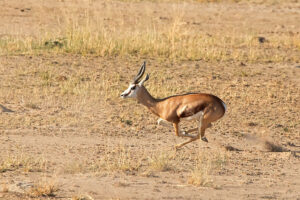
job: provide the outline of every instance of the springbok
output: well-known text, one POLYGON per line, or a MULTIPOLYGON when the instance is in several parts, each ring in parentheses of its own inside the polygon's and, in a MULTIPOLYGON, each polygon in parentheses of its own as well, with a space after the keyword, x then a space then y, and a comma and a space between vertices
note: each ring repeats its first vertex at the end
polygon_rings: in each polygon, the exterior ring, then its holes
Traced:
POLYGON ((205 130, 210 127, 211 127, 211 123, 219 119, 224 115, 226 110, 226 106, 224 102, 219 98, 215 96, 210 94, 200 93, 191 93, 180 95, 171 96, 161 99, 157 99, 151 96, 151 95, 143 85, 149 78, 149 74, 147 74, 145 78, 141 80, 141 79, 144 74, 146 66, 146 62, 144 62, 141 67, 138 73, 128 87, 121 95, 122 98, 136 98, 138 101, 140 103, 147 107, 150 111, 159 117, 158 124, 167 126, 172 125, 166 122, 171 122, 174 128, 176 136, 182 137, 186 137, 191 138, 187 141, 182 143, 175 146, 176 149, 180 148, 185 145, 196 140, 200 139, 200 135, 203 141, 208 142, 205 136, 205 130), (185 131, 181 131, 179 127, 179 122, 182 120, 196 120, 198 127, 190 130, 185 131), (189 133, 193 132, 198 130, 198 134, 194 135, 190 135, 189 133))

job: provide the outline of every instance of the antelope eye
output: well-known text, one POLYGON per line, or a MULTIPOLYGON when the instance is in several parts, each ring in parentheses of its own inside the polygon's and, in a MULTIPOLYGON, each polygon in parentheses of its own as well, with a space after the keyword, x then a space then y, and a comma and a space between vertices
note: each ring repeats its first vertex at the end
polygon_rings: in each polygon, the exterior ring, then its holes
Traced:
POLYGON ((135 90, 136 86, 135 84, 131 89, 131 90, 135 90))

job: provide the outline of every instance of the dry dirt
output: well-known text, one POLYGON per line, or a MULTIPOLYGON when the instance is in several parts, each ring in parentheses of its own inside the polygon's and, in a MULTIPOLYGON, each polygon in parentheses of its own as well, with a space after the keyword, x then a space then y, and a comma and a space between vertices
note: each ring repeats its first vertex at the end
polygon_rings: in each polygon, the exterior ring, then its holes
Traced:
MULTIPOLYGON (((163 61, 152 58, 124 57, 108 58, 104 57, 63 54, 19 55, 0 55, 0 199, 176 199, 300 199, 300 83, 300 63, 252 63, 188 61, 163 61), (228 111, 225 116, 206 132, 209 143, 197 141, 177 151, 172 146, 184 140, 175 136, 173 130, 156 125, 156 118, 143 107, 132 100, 121 100, 118 96, 126 87, 144 59, 147 59, 150 79, 145 85, 155 97, 197 91, 215 94, 225 101, 228 107, 228 111), (53 195, 40 193, 36 195, 32 190, 39 183, 54 186, 53 195)), ((45 30, 54 31, 64 24, 65 16, 80 15, 87 10, 97 14, 106 26, 128 25, 128 29, 143 28, 154 18, 159 26, 169 23, 172 10, 179 7, 183 9, 185 25, 203 32, 209 33, 233 30, 241 32, 254 31, 267 38, 275 34, 294 34, 300 38, 300 3, 261 4, 251 3, 171 3, 100 1, 46 1, 30 0, 21 2, 17 0, 1 0, 0 5, 0 37, 7 35, 25 35, 36 36, 45 30)))

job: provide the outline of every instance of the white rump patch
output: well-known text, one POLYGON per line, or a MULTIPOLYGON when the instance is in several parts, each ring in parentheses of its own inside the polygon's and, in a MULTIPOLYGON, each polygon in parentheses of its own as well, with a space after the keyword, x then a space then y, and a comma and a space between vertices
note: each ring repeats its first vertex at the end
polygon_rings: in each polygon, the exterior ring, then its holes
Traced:
POLYGON ((226 113, 227 108, 226 104, 222 101, 222 104, 225 110, 226 113))

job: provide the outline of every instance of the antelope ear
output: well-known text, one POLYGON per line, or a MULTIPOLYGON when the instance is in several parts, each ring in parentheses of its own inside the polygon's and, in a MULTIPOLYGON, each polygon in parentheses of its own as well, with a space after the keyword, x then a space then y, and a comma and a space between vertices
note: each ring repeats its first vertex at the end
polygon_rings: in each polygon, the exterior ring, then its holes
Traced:
POLYGON ((146 80, 147 81, 149 79, 149 75, 148 73, 144 79, 140 81, 139 86, 142 86, 146 80))

